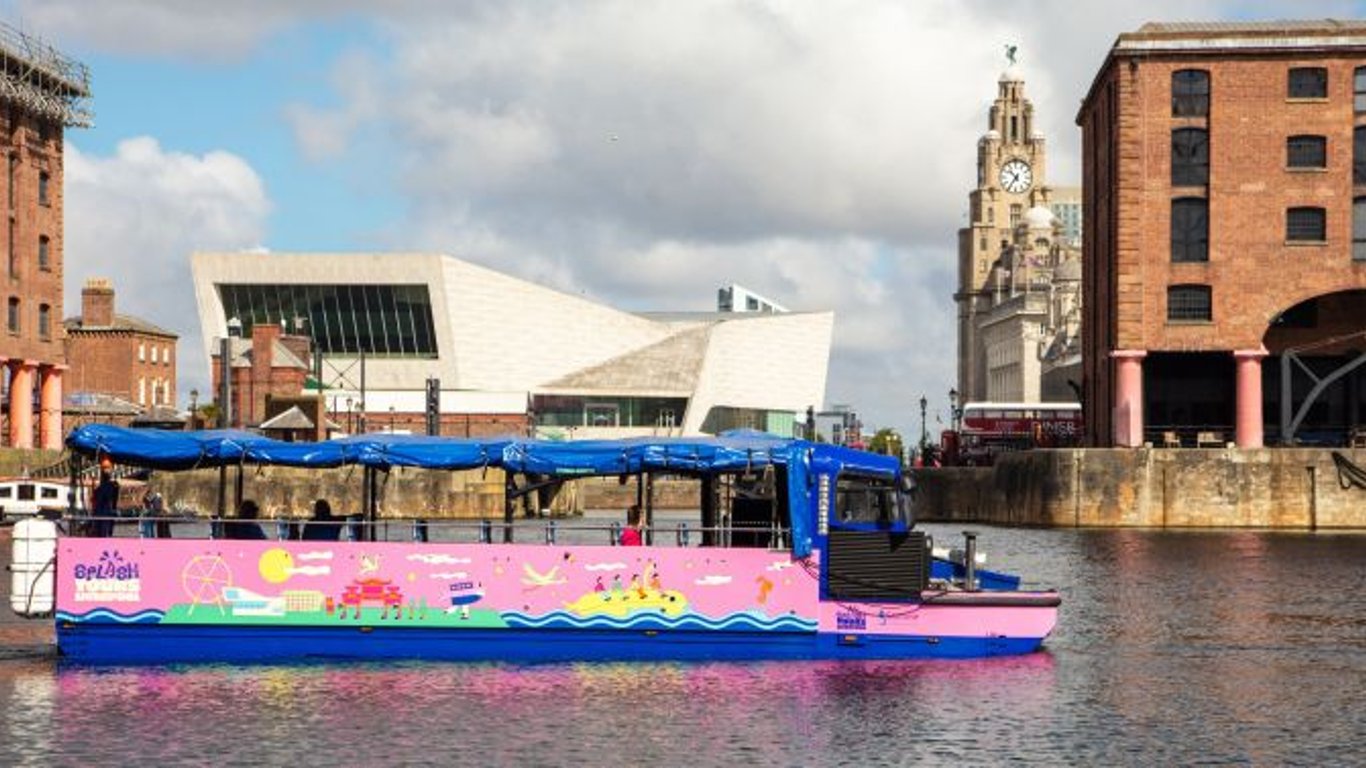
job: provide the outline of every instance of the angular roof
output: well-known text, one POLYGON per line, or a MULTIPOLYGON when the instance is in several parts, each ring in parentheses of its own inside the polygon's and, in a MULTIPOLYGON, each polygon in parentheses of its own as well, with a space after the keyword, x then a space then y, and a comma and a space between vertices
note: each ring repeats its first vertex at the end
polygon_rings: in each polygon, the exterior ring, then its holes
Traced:
POLYGON ((696 385, 705 354, 711 329, 710 325, 683 331, 662 341, 637 349, 546 383, 539 388, 544 391, 613 392, 631 391, 684 396, 690 394, 696 385))
POLYGON ((317 425, 296 405, 260 424, 258 428, 264 430, 291 430, 314 429, 317 425))
POLYGON ((129 331, 161 336, 177 339, 179 335, 135 316, 115 314, 113 325, 103 326, 86 325, 81 316, 65 319, 63 323, 68 333, 75 332, 125 332, 129 331))
MULTIPOLYGON (((272 353, 273 359, 273 368, 292 368, 304 370, 309 370, 309 366, 277 339, 273 343, 272 353)), ((232 357, 230 363, 232 368, 252 367, 252 340, 244 338, 234 337, 231 341, 231 351, 232 357)), ((213 353, 214 358, 218 353, 216 348, 213 353)))

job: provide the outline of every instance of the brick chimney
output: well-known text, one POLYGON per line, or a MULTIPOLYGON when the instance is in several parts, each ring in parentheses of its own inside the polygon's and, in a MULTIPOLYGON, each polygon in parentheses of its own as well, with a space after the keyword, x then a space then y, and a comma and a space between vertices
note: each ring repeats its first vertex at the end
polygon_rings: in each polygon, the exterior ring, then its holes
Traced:
POLYGON ((115 293, 110 280, 106 278, 90 278, 85 283, 82 290, 82 307, 81 322, 84 327, 108 327, 114 325, 114 305, 115 293))
POLYGON ((269 380, 271 376, 271 370, 275 364, 273 353, 275 343, 282 334, 280 327, 270 323, 266 322, 254 324, 251 333, 252 355, 252 378, 259 380, 269 380))

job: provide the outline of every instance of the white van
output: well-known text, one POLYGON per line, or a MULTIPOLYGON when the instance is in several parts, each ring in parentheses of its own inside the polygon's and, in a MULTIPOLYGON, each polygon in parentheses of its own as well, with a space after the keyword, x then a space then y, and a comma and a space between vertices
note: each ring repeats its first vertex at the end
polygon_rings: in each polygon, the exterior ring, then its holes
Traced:
POLYGON ((70 486, 64 482, 18 478, 12 479, 0 480, 0 519, 21 519, 35 516, 44 511, 60 512, 67 509, 70 495, 70 486))

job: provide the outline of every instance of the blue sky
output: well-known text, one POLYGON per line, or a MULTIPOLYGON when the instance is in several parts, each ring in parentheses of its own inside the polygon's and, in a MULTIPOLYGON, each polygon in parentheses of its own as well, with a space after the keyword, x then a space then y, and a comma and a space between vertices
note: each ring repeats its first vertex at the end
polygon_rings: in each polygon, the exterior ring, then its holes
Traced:
POLYGON ((902 0, 609 0, 524 3, 331 0, 119 0, 0 0, 0 15, 91 66, 96 126, 67 133, 65 253, 68 315, 86 277, 112 277, 121 309, 181 333, 180 394, 206 388, 207 368, 189 281, 188 256, 195 250, 351 251, 418 250, 443 252, 631 310, 706 310, 723 284, 735 281, 794 309, 834 309, 837 318, 826 402, 852 403, 870 427, 889 425, 917 434, 920 394, 942 415, 955 372, 956 230, 965 222, 977 137, 984 131, 1006 43, 1017 43, 1030 97, 1049 142, 1049 184, 1079 183, 1076 107, 1116 35, 1150 20, 1348 17, 1362 13, 1361 3, 1162 0, 1119 6, 1081 1, 902 0))

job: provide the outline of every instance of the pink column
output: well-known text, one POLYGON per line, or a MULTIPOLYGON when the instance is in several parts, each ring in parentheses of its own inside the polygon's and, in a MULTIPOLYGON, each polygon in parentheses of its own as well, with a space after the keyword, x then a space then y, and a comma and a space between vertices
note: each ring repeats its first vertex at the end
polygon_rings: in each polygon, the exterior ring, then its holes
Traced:
POLYGON ((1115 350, 1110 355, 1116 360, 1115 381, 1115 395, 1113 416, 1114 444, 1121 447, 1140 447, 1143 443, 1143 407, 1142 362, 1147 353, 1143 350, 1115 350))
POLYGON ((34 446, 32 398, 33 388, 33 376, 37 362, 26 360, 11 360, 9 364, 11 369, 9 414, 10 424, 10 446, 14 448, 32 449, 34 446))
POLYGON ((1268 351, 1264 348, 1252 350, 1235 350, 1233 354, 1236 362, 1236 444, 1238 448, 1263 448, 1263 401, 1261 364, 1268 351))
POLYGON ((62 376, 69 366, 53 364, 40 367, 40 402, 39 447, 49 450, 61 450, 63 438, 62 417, 62 376))

